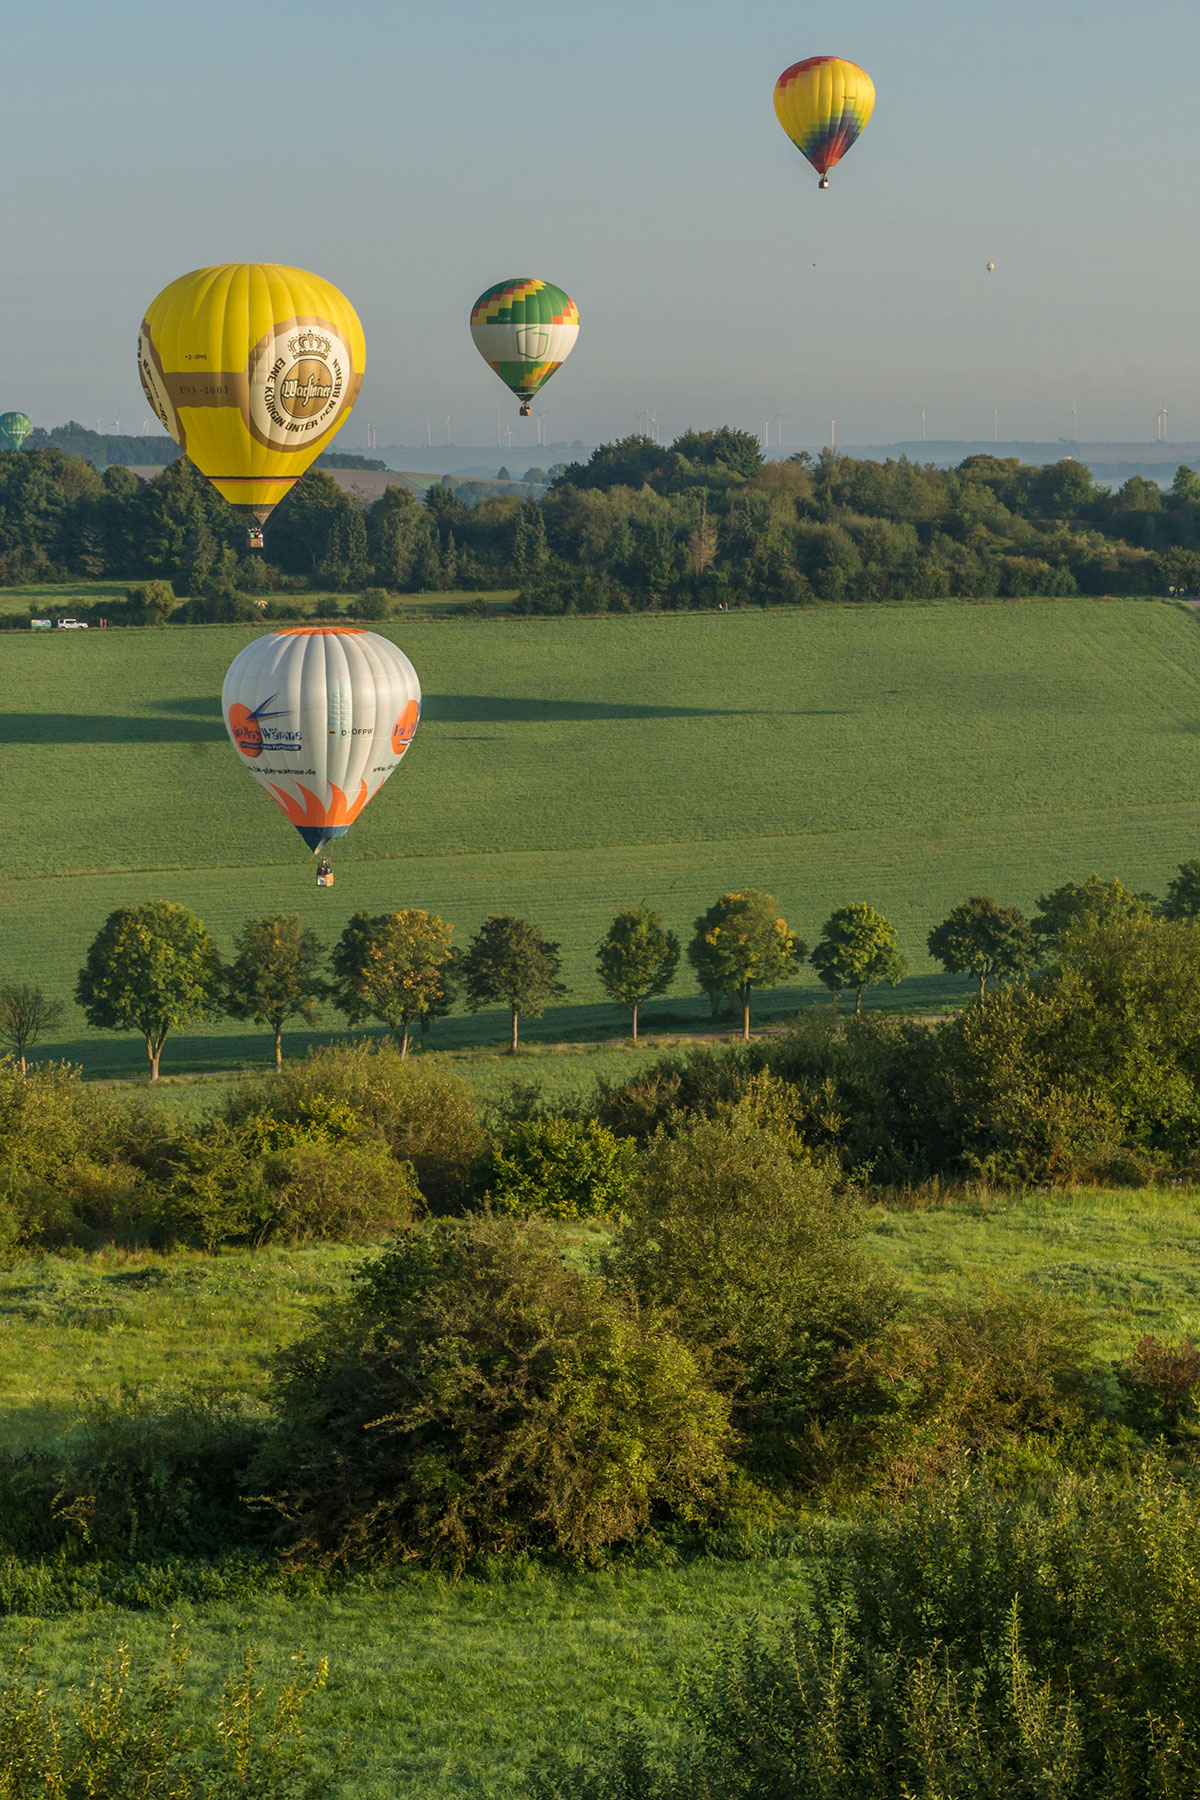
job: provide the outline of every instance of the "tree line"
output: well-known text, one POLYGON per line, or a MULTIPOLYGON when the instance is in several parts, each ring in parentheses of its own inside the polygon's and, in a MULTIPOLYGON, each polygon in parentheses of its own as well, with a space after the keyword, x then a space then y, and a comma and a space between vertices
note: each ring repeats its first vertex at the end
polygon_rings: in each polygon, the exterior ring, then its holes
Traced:
MULTIPOLYGON (((452 943, 453 925, 423 908, 352 916, 328 956, 317 934, 293 914, 269 914, 244 924, 227 963, 201 919, 180 903, 152 901, 113 911, 90 945, 74 994, 89 1023, 99 1029, 141 1033, 154 1081, 169 1031, 221 1012, 271 1029, 276 1069, 282 1067, 282 1037, 289 1020, 311 1023, 321 1002, 332 1002, 352 1025, 376 1021, 391 1031, 403 1058, 415 1027, 423 1035, 461 1000, 469 1011, 502 1005, 510 1014, 509 1050, 518 1051, 520 1017, 540 1017, 547 1003, 563 994, 560 949, 536 924, 512 915, 490 915, 463 951, 452 943)), ((909 972, 892 921, 865 902, 846 904, 828 916, 812 953, 785 920, 773 895, 748 888, 721 896, 695 921, 685 958, 716 1019, 723 1005, 737 1005, 744 1042, 750 1039, 752 996, 795 976, 806 959, 831 994, 853 993, 859 1015, 865 990, 900 983, 909 972)), ((974 977, 982 1001, 988 979, 1012 979, 1049 963, 1067 936, 1085 926, 1156 915, 1175 922, 1200 918, 1200 858, 1182 864, 1162 901, 1095 874, 1042 895, 1033 917, 977 894, 959 903, 926 937, 928 951, 946 972, 974 977)), ((644 904, 618 912, 596 951, 597 976, 607 998, 626 1013, 636 1042, 642 1006, 670 990, 679 969, 682 945, 654 908, 644 904)), ((34 983, 0 982, 0 1035, 25 1069, 30 1050, 63 1022, 64 1006, 34 983)))
POLYGON ((164 580, 193 619, 250 616, 256 598, 286 610, 288 596, 309 588, 346 593, 516 589, 518 611, 543 613, 619 611, 749 604, 914 601, 951 597, 1162 593, 1200 589, 1200 474, 1183 464, 1167 492, 1138 475, 1111 494, 1071 457, 1043 467, 977 454, 950 471, 902 460, 860 461, 829 451, 766 464, 752 435, 723 428, 682 434, 669 448, 637 436, 599 447, 587 462, 558 468, 541 500, 485 491, 474 505, 449 483, 433 484, 422 499, 398 484, 365 506, 316 468, 304 476, 272 517, 265 556, 247 552, 244 523, 183 457, 146 482, 116 464, 102 471, 54 446, 0 455, 0 582, 102 578, 164 580))

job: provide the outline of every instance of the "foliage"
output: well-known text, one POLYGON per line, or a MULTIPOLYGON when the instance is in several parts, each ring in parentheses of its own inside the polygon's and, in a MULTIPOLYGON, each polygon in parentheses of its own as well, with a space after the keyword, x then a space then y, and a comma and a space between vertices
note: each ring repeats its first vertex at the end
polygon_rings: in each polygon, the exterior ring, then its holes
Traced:
POLYGON ((908 967, 898 951, 895 928, 881 913, 862 903, 853 903, 838 910, 827 919, 810 959, 822 982, 835 993, 851 989, 856 993, 856 1013, 860 1013, 864 988, 885 983, 896 985, 906 976, 908 967))
POLYGON ((1181 864, 1175 877, 1170 881, 1161 911, 1164 917, 1173 920, 1195 919, 1200 917, 1200 858, 1193 858, 1181 864))
POLYGON ((26 1073, 27 1053, 41 1038, 61 1024, 65 1009, 62 1003, 47 996, 37 984, 5 982, 0 984, 0 1043, 9 1046, 17 1057, 22 1075, 26 1073))
POLYGON ((954 908, 943 922, 930 931, 927 941, 929 952, 950 973, 970 973, 978 978, 980 998, 984 995, 987 979, 1021 974, 1037 961, 1037 947, 1028 921, 1018 908, 1001 908, 988 896, 972 896, 954 908))
POLYGON ((656 1138, 647 1149, 606 1269, 614 1280, 627 1282, 645 1304, 665 1309, 686 1339, 702 1348, 714 1378, 733 1403, 733 1422, 748 1440, 751 1465, 786 1480, 797 1474, 805 1436, 820 1417, 835 1367, 846 1348, 876 1335, 896 1308, 892 1285, 873 1270, 859 1248, 860 1222, 823 1167, 739 1110, 727 1117, 684 1124, 673 1136, 656 1138))
POLYGON ((319 1002, 328 992, 323 975, 324 949, 314 930, 304 927, 298 915, 270 914, 244 924, 236 939, 234 960, 224 972, 226 1009, 235 1017, 248 1018, 272 1027, 276 1070, 282 1068, 282 1033, 287 1020, 294 1017, 312 1023, 319 1002))
POLYGON ((981 1454, 1008 1447, 1020 1454, 1038 1438, 1057 1444, 1081 1434, 1097 1413, 1099 1396, 1089 1353, 1090 1326, 1084 1315, 1047 1297, 979 1300, 975 1296, 912 1307, 875 1339, 855 1348, 841 1361, 822 1432, 812 1440, 811 1478, 844 1491, 868 1478, 875 1489, 901 1488, 953 1473, 981 1454))
POLYGON ((216 946, 200 919, 185 907, 163 900, 114 909, 93 940, 76 985, 76 998, 94 1028, 122 1031, 137 1030, 144 1035, 153 1080, 157 1080, 162 1049, 169 1030, 215 1011, 219 1003, 220 961, 216 946))
POLYGON ((553 1219, 608 1218, 620 1213, 636 1171, 637 1153, 629 1139, 618 1139, 607 1127, 595 1121, 552 1117, 515 1121, 482 1165, 479 1180, 489 1202, 500 1213, 537 1213, 553 1219))
POLYGON ((437 1016, 448 1010, 453 990, 452 928, 435 914, 412 908, 374 918, 361 911, 352 915, 333 951, 331 961, 336 980, 335 1001, 353 1025, 371 1017, 379 1020, 394 1033, 401 1058, 407 1056, 411 1023, 437 1016))
POLYGON ((504 1004, 511 1012, 510 1050, 515 1054, 518 1046, 518 1015, 540 1016, 547 1001, 567 991, 558 979, 561 962, 558 945, 547 941, 538 927, 510 915, 490 915, 472 939, 461 961, 461 972, 468 1008, 473 1011, 490 1004, 504 1004))
POLYGON ((1200 937, 1190 924, 1158 921, 1139 908, 1067 932, 1060 967, 1027 990, 1014 989, 990 996, 952 1027, 947 1042, 950 1103, 965 1162, 993 1178, 1061 1181, 1120 1168, 1119 1149, 1147 1158, 1146 1173, 1154 1173, 1155 1158, 1183 1166, 1190 1160, 1200 1124, 1200 1072, 1194 1054, 1200 1023, 1200 937))
POLYGON ((687 1707, 691 1733, 675 1752, 659 1760, 638 1737, 590 1758, 591 1770, 551 1769, 537 1788, 542 1800, 810 1800, 900 1800, 916 1794, 971 1800, 1167 1800, 1193 1791, 1200 1778, 1199 1632, 1196 1583, 1200 1520, 1194 1489, 1150 1465, 1135 1482, 1062 1476, 1025 1498, 1008 1497, 980 1478, 942 1483, 899 1510, 867 1515, 831 1537, 811 1603, 778 1632, 748 1624, 728 1635, 719 1656, 692 1682, 687 1707))
POLYGON ((30 1645, 16 1651, 0 1693, 0 1800, 30 1800, 35 1793, 49 1800, 124 1800, 135 1794, 155 1795, 155 1800, 320 1800, 334 1791, 334 1779, 313 1773, 300 1720, 310 1700, 325 1684, 328 1665, 298 1657, 299 1669, 268 1702, 253 1647, 247 1651, 240 1673, 227 1678, 213 1712, 200 1726, 181 1719, 188 1657, 173 1631, 160 1667, 137 1670, 124 1643, 104 1660, 94 1645, 87 1685, 73 1686, 64 1700, 48 1700, 47 1684, 33 1673, 30 1645))
POLYGON ((1067 882, 1052 892, 1038 897, 1038 911, 1031 920, 1032 931, 1049 949, 1058 949, 1068 933, 1094 924, 1122 920, 1148 915, 1154 908, 1154 895, 1128 891, 1118 877, 1106 882, 1093 872, 1084 883, 1067 882))
POLYGON ((1129 1412, 1137 1428, 1146 1435, 1168 1434, 1172 1437, 1194 1437, 1200 1429, 1200 1346, 1190 1337, 1175 1345, 1151 1333, 1142 1333, 1128 1358, 1118 1365, 1116 1374, 1129 1412))
POLYGON ((686 953, 702 990, 711 996, 735 993, 743 1010, 743 1036, 748 1042, 750 1031, 750 1002, 752 989, 776 985, 794 970, 796 962, 803 959, 805 949, 780 915, 775 897, 752 888, 723 895, 695 922, 694 934, 686 953))
POLYGON ((561 467, 540 503, 485 484, 434 483, 422 503, 398 484, 366 507, 317 466, 304 475, 273 518, 267 560, 248 558, 236 514, 181 456, 144 484, 122 466, 98 474, 89 462, 151 453, 136 440, 108 438, 73 424, 53 434, 36 433, 22 454, 6 453, 0 467, 0 581, 59 575, 167 580, 190 596, 189 616, 230 608, 236 597, 297 578, 359 595, 447 588, 519 587, 534 610, 630 610, 729 603, 916 602, 943 597, 1156 593, 1194 579, 1200 497, 1178 478, 1169 496, 1138 475, 1109 495, 1076 460, 1037 468, 989 456, 968 457, 957 469, 850 458, 829 450, 766 464, 755 436, 729 427, 685 431, 668 447, 640 434, 597 448, 586 463, 561 467))
POLYGON ((170 581, 154 580, 131 587, 128 591, 126 601, 130 615, 134 623, 150 626, 163 626, 177 607, 176 594, 170 581))
POLYGON ((269 1082, 241 1085, 230 1094, 223 1109, 226 1123, 268 1151, 285 1150, 297 1141, 321 1139, 334 1144, 349 1139, 382 1141, 398 1165, 412 1165, 423 1196, 433 1207, 446 1207, 465 1197, 475 1163, 486 1143, 474 1095, 466 1084, 429 1062, 402 1060, 392 1047, 361 1043, 347 1047, 316 1051, 269 1082))
POLYGON ((602 987, 611 1000, 631 1012, 632 1036, 636 1041, 639 1009, 650 998, 665 993, 673 981, 679 963, 680 945, 675 933, 665 930, 660 914, 645 904, 639 907, 623 910, 614 919, 597 950, 597 966, 602 987))
POLYGON ((281 1356, 277 1366, 279 1419, 276 1438, 265 1447, 254 1474, 293 1554, 322 1559, 420 1560, 462 1566, 477 1556, 540 1546, 586 1561, 640 1537, 660 1508, 690 1518, 712 1509, 726 1475, 727 1408, 703 1381, 691 1352, 656 1318, 625 1306, 599 1282, 564 1268, 556 1240, 540 1226, 484 1214, 407 1234, 361 1270, 354 1302, 327 1309, 314 1329, 281 1356))

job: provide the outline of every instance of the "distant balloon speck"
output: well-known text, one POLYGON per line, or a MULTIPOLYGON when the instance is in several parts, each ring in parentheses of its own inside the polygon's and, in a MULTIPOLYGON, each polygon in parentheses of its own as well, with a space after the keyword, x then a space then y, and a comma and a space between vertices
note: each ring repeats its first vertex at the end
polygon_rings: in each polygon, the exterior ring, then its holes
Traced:
POLYGON ((986 265, 986 269, 989 274, 994 273, 996 265, 993 261, 989 261, 986 265))

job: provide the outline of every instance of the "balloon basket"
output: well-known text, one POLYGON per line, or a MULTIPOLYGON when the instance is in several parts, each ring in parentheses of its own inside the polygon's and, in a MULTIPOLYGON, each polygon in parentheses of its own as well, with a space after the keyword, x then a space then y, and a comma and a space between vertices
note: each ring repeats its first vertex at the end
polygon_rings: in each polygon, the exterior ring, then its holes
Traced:
POLYGON ((334 874, 331 872, 317 875, 315 884, 320 888, 331 888, 334 884, 334 874))

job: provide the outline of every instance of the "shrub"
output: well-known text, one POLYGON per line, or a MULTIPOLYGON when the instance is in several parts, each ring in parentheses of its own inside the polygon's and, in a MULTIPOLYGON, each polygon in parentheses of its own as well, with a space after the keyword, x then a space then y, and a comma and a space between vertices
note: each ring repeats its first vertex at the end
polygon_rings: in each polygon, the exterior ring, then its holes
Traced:
POLYGON ((349 1137, 382 1140, 398 1163, 411 1164, 424 1197, 433 1207, 447 1207, 461 1200, 468 1191, 472 1171, 487 1142, 472 1089, 449 1074, 418 1060, 402 1059, 392 1045, 361 1042, 352 1046, 317 1050, 302 1061, 287 1065, 281 1075, 236 1089, 226 1103, 224 1117, 230 1125, 251 1135, 264 1148, 322 1136, 333 1142, 349 1137))
POLYGON ((228 1679, 210 1716, 201 1724, 184 1723, 180 1717, 188 1656, 173 1634, 161 1668, 136 1670, 124 1644, 103 1661, 94 1646, 90 1680, 57 1702, 47 1699, 48 1683, 32 1674, 30 1646, 18 1648, 0 1691, 0 1800, 30 1800, 34 1794, 55 1800, 127 1800, 134 1795, 154 1795, 156 1800, 320 1800, 334 1791, 337 1776, 315 1775, 305 1749, 301 1718, 310 1698, 326 1683, 327 1663, 305 1664, 268 1702, 253 1649, 247 1652, 240 1673, 228 1679))
POLYGON ((150 626, 164 625, 177 606, 177 599, 171 582, 164 580, 154 580, 127 589, 126 602, 132 623, 150 626))
POLYGON ((410 1164, 398 1164, 385 1145, 370 1141, 363 1143, 301 1143, 263 1158, 263 1175, 272 1215, 268 1235, 292 1242, 326 1239, 346 1241, 380 1236, 411 1224, 422 1199, 410 1164))
POLYGON ((347 612, 352 618, 368 621, 376 621, 386 619, 392 613, 394 605, 393 597, 384 588, 376 586, 363 589, 347 606, 347 612))
POLYGON ((63 1541, 78 1543, 101 1555, 145 1556, 163 1553, 212 1554, 264 1536, 262 1525, 241 1500, 241 1481, 262 1437, 262 1426, 232 1402, 210 1391, 174 1388, 167 1392, 126 1390, 113 1400, 93 1403, 83 1421, 81 1434, 69 1443, 57 1468, 53 1515, 63 1541))
POLYGON ((839 1405, 813 1443, 813 1476, 839 1484, 869 1471, 876 1485, 901 1486, 960 1467, 964 1456, 1079 1431, 1099 1401, 1090 1354, 1090 1324, 1085 1315, 1041 1297, 943 1303, 894 1323, 877 1339, 847 1354, 836 1383, 839 1405))
POLYGON ((637 1166, 636 1147, 596 1122, 551 1117, 515 1122, 483 1165, 480 1181, 493 1208, 509 1213, 537 1212, 556 1219, 605 1218, 620 1212, 637 1166))
POLYGON ((614 1084, 602 1079, 598 1086, 598 1117, 619 1135, 632 1137, 637 1143, 647 1143, 658 1130, 675 1128, 686 1113, 712 1118, 720 1107, 738 1101, 753 1071, 760 1066, 757 1045, 745 1050, 739 1046, 724 1050, 701 1049, 687 1054, 671 1054, 658 1059, 621 1084, 614 1084))
POLYGON ((748 1437, 748 1458, 754 1467, 787 1477, 797 1474, 803 1438, 823 1410, 837 1366, 848 1347, 871 1339, 894 1313, 898 1299, 891 1283, 870 1268, 856 1241, 861 1229, 853 1207, 837 1195, 829 1172, 744 1115, 688 1123, 673 1137, 659 1136, 643 1154, 639 1176, 630 1194, 628 1217, 606 1266, 612 1278, 628 1282, 644 1304, 664 1308, 687 1340, 701 1347, 717 1385, 732 1399, 734 1424, 748 1437))
POLYGON ((1146 1435, 1194 1436, 1200 1424, 1200 1346, 1190 1337, 1177 1345, 1146 1333, 1137 1342, 1129 1358, 1115 1370, 1129 1414, 1137 1428, 1146 1435))
POLYGON ((463 1565, 474 1556, 539 1547, 585 1561, 639 1537, 657 1512, 700 1517, 716 1503, 726 1471, 727 1407, 702 1379, 691 1352, 656 1317, 621 1303, 601 1282, 563 1267, 558 1241, 539 1225, 483 1214, 410 1232, 360 1271, 355 1298, 327 1308, 313 1329, 278 1359, 278 1426, 253 1476, 292 1553, 330 1561, 369 1558, 463 1565))
POLYGON ((947 1800, 1175 1800, 1197 1792, 1200 1774, 1200 1507, 1194 1490, 1150 1466, 1134 1484, 1062 1477, 1027 1500, 1002 1497, 983 1480, 942 1484, 906 1505, 838 1529, 827 1549, 806 1610, 777 1632, 750 1626, 729 1637, 710 1671, 694 1680, 686 1703, 691 1734, 675 1752, 656 1757, 639 1737, 594 1755, 587 1770, 559 1767, 535 1783, 541 1800, 784 1800, 899 1800, 918 1795, 947 1800))

